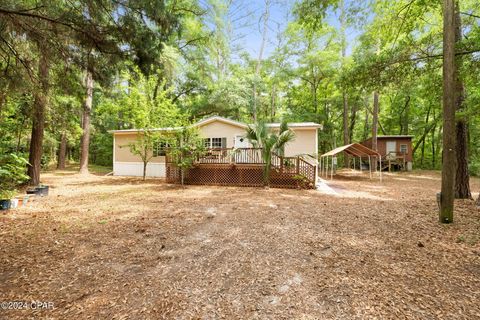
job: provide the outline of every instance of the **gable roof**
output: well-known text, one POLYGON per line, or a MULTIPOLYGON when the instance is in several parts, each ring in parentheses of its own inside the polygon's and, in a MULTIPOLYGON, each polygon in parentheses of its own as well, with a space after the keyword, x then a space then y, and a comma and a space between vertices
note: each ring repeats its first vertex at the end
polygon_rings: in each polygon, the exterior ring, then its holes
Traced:
MULTIPOLYGON (((212 116, 207 118, 206 118, 194 124, 196 126, 202 126, 209 123, 216 121, 218 121, 230 124, 244 128, 248 128, 248 124, 233 120, 224 117, 218 116, 212 116)), ((322 125, 312 122, 293 122, 288 124, 289 127, 305 127, 320 128, 321 126, 322 125)), ((266 126, 272 128, 279 128, 281 124, 282 123, 266 123, 266 126)))
POLYGON ((218 121, 236 126, 244 128, 245 128, 249 127, 244 123, 233 120, 219 116, 212 116, 203 119, 195 123, 194 126, 202 126, 212 122, 218 121))
MULTIPOLYGON (((296 128, 302 127, 306 127, 319 128, 323 127, 321 125, 314 122, 294 122, 292 123, 288 123, 288 127, 298 127, 296 128)), ((266 123, 267 127, 278 128, 280 127, 281 123, 266 123)))
MULTIPOLYGON (((246 129, 248 125, 244 123, 219 116, 212 116, 203 119, 193 124, 193 126, 199 127, 213 122, 218 121, 246 129)), ((288 123, 288 126, 294 128, 322 128, 322 125, 312 122, 297 122, 295 123, 288 123)), ((124 129, 122 130, 113 130, 107 131, 110 133, 130 133, 146 131, 143 129, 124 129)), ((170 127, 168 128, 160 128, 148 129, 154 131, 170 131, 179 130, 183 127, 170 127)), ((266 123, 267 127, 274 128, 280 128, 280 123, 266 123)))

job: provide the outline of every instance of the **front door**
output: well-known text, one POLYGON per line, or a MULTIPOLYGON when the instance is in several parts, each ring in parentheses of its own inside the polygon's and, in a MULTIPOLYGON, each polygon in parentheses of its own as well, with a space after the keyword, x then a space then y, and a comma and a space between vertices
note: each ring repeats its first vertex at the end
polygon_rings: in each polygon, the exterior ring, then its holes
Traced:
POLYGON ((386 146, 386 155, 389 156, 396 156, 396 141, 387 141, 386 146))
POLYGON ((234 141, 234 148, 238 150, 235 151, 235 163, 251 163, 254 150, 249 149, 245 149, 245 148, 249 148, 250 146, 248 139, 243 136, 239 135, 236 135, 234 141))

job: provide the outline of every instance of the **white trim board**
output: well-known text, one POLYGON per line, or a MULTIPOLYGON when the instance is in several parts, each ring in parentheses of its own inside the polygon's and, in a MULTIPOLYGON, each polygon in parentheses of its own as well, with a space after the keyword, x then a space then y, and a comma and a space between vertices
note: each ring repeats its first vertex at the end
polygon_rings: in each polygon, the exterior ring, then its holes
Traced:
MULTIPOLYGON (((114 164, 114 176, 139 176, 139 177, 143 176, 143 162, 120 162, 116 161, 114 164)), ((146 177, 166 177, 166 167, 165 163, 148 163, 147 166, 146 177)))

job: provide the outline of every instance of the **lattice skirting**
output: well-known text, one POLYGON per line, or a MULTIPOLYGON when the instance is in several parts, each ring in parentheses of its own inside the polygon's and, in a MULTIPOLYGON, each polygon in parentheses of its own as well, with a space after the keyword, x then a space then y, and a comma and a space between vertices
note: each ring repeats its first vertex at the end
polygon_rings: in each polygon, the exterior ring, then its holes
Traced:
MULTIPOLYGON (((256 187, 260 187, 264 185, 263 180, 263 166, 259 165, 200 165, 186 170, 184 178, 184 183, 194 185, 212 185, 233 186, 256 187)), ((296 174, 282 172, 272 169, 271 173, 270 184, 271 187, 287 188, 295 188, 302 187, 310 188, 314 187, 314 183, 308 184, 301 183, 296 174)), ((167 164, 166 173, 166 180, 170 183, 180 183, 181 179, 180 170, 171 164, 167 164)))

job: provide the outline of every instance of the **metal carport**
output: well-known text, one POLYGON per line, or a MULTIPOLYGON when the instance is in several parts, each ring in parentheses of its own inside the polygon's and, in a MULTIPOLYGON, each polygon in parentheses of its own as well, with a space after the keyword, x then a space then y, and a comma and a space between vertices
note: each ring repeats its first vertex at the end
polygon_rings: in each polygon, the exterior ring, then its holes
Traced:
MULTIPOLYGON (((378 152, 358 143, 354 143, 348 145, 342 146, 334 149, 320 156, 320 176, 324 176, 328 178, 329 170, 330 170, 331 179, 333 179, 334 168, 333 161, 334 157, 339 153, 343 152, 355 158, 358 157, 360 161, 360 170, 361 168, 361 158, 368 158, 369 164, 369 168, 370 178, 372 178, 372 158, 377 158, 381 161, 381 156, 378 152), (329 169, 329 156, 331 160, 329 169)), ((379 170, 380 180, 382 180, 382 175, 381 170, 379 170)), ((377 170, 377 166, 375 164, 375 171, 377 170)))

